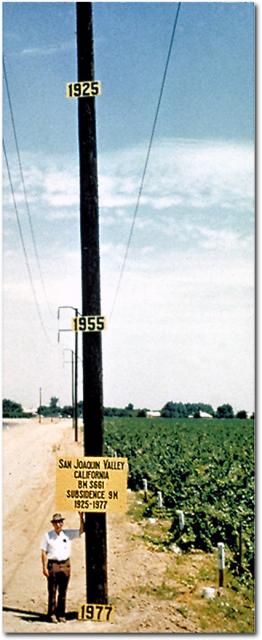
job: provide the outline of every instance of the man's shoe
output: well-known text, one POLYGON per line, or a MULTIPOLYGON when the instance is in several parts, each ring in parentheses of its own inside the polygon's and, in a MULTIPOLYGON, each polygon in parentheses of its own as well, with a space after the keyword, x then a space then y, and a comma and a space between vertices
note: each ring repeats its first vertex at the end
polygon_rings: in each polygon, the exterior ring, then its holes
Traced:
POLYGON ((52 615, 48 617, 48 621, 51 623, 53 623, 57 624, 57 620, 55 615, 52 615))
POLYGON ((66 618, 64 617, 58 617, 58 622, 66 623, 66 618))

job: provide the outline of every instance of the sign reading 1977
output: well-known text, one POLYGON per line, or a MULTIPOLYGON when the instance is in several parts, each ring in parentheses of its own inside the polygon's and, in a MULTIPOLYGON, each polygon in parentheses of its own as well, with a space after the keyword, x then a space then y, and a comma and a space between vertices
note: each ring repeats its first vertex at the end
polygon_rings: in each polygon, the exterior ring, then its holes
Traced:
POLYGON ((79 82, 67 83, 66 88, 66 96, 69 98, 96 97, 95 96, 101 95, 102 91, 102 86, 100 81, 82 81, 84 82, 79 82))
POLYGON ((105 316, 77 316, 72 319, 72 331, 92 332, 103 331, 106 327, 106 320, 105 316))

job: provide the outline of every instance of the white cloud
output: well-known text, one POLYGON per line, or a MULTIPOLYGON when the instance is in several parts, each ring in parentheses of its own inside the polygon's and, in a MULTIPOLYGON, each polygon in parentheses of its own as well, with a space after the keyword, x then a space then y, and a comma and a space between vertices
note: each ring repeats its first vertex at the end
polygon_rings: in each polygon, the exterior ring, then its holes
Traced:
MULTIPOLYGON (((173 139, 154 143, 140 201, 140 209, 137 222, 145 211, 156 212, 159 217, 164 210, 207 211, 221 211, 221 218, 224 211, 232 212, 236 215, 253 210, 253 149, 249 144, 173 139)), ((71 157, 53 157, 51 163, 48 159, 40 156, 26 155, 24 159, 24 170, 26 185, 28 185, 28 201, 38 205, 39 212, 43 207, 48 218, 57 217, 56 209, 79 207, 79 179, 77 166, 71 157)), ((119 224, 119 210, 126 211, 130 217, 137 201, 145 155, 145 147, 140 146, 129 150, 100 154, 99 161, 99 201, 102 217, 105 209, 111 210, 115 223, 119 224)), ((15 162, 11 162, 13 180, 17 202, 21 204, 23 197, 18 169, 13 169, 15 162)), ((10 196, 7 195, 10 207, 10 196)))
MULTIPOLYGON (((185 140, 174 139, 155 143, 151 155, 146 176, 141 203, 149 205, 153 208, 158 210, 175 206, 199 208, 222 207, 238 207, 242 209, 253 206, 253 181, 254 163, 253 148, 248 144, 211 141, 185 140)), ((127 205, 132 205, 134 198, 138 194, 144 161, 145 149, 139 148, 105 155, 100 159, 101 171, 100 183, 102 192, 102 206, 113 207, 117 205, 120 199, 127 205), (131 171, 133 176, 127 178, 131 171)))
POLYGON ((233 230, 221 229, 223 230, 206 228, 200 226, 197 230, 200 236, 200 245, 203 249, 207 249, 210 251, 225 251, 223 252, 231 251, 243 253, 247 252, 250 253, 253 249, 253 244, 254 240, 252 236, 247 236, 233 230))
MULTIPOLYGON (((138 242, 132 243, 116 307, 108 330, 103 338, 104 360, 105 403, 120 405, 132 400, 137 405, 160 407, 169 399, 204 401, 217 405, 225 400, 252 409, 253 377, 252 367, 253 323, 253 240, 251 223, 242 224, 246 214, 252 212, 252 149, 246 145, 208 142, 172 140, 155 143, 136 224, 138 242), (198 216, 200 204, 206 215, 198 216)), ((27 155, 25 161, 26 175, 30 176, 30 198, 38 198, 36 207, 32 207, 35 223, 41 222, 45 233, 45 253, 41 257, 44 276, 55 319, 58 305, 81 306, 80 277, 80 254, 78 249, 69 251, 65 233, 70 219, 78 209, 78 173, 70 157, 45 158, 27 155), (57 222, 53 232, 52 220, 57 222)), ((33 305, 20 250, 14 249, 11 235, 7 247, 5 277, 5 332, 6 384, 12 389, 12 379, 22 392, 26 360, 28 395, 35 384, 49 388, 59 380, 59 364, 54 364, 50 375, 50 365, 33 305), (19 318, 19 333, 24 339, 14 341, 15 327, 9 319, 13 313, 19 318), (42 381, 39 380, 38 352, 46 363, 41 369, 42 381), (30 351, 30 336, 33 336, 33 347, 30 351)), ((100 155, 101 258, 102 311, 109 317, 122 262, 144 159, 144 147, 100 155)), ((57 382, 60 390, 53 389, 65 403, 70 399, 63 395, 63 385, 57 382)), ((17 174, 15 180, 17 195, 22 197, 17 174)), ((56 323, 51 321, 52 330, 56 339, 56 323)), ((71 336, 65 335, 62 340, 67 346, 71 336)), ((43 295, 40 300, 45 313, 43 295)))
POLYGON ((37 47, 26 48, 20 51, 20 55, 23 56, 42 56, 40 57, 47 56, 62 53, 75 47, 75 43, 72 41, 57 43, 53 45, 49 45, 42 47, 41 46, 37 47))
POLYGON ((48 171, 44 178, 43 185, 43 190, 44 198, 47 202, 49 206, 55 209, 57 207, 66 207, 77 206, 79 202, 78 174, 74 171, 66 170, 56 171, 48 171))

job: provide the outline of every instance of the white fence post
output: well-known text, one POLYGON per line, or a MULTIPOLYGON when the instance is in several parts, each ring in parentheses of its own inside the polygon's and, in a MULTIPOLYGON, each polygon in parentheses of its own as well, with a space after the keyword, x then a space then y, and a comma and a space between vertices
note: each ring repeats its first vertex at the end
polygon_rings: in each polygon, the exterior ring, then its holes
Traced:
POLYGON ((179 517, 179 527, 181 531, 184 529, 185 523, 185 519, 184 514, 182 510, 178 510, 177 513, 179 517))
POLYGON ((164 507, 163 506, 163 502, 162 493, 163 492, 159 491, 157 492, 158 506, 160 508, 164 507))
POLYGON ((143 479, 143 483, 144 497, 144 501, 147 502, 148 502, 148 494, 147 479, 143 479))
POLYGON ((219 587, 223 587, 224 583, 224 578, 225 560, 224 547, 224 543, 218 543, 218 560, 219 580, 219 587))

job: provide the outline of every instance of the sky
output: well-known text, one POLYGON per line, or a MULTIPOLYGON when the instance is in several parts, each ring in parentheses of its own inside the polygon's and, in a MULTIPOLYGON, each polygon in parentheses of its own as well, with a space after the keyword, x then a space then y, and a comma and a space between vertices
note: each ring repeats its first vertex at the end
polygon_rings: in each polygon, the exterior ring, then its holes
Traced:
MULTIPOLYGON (((146 175, 127 261, 113 313, 112 306, 135 209, 176 12, 177 3, 99 2, 93 4, 96 79, 102 81, 102 95, 96 99, 100 230, 102 313, 111 319, 103 336, 103 381, 105 406, 125 406, 130 402, 141 408, 161 409, 166 402, 206 402, 214 407, 229 402, 235 410, 254 411, 254 16, 253 3, 182 3, 146 175)), ((77 68, 75 4, 70 2, 9 2, 3 4, 3 52, 27 196, 41 267, 42 281, 36 264, 5 86, 3 92, 3 132, 17 208, 44 330, 37 312, 23 254, 8 176, 4 165, 3 196, 4 271, 3 322, 3 396, 22 403, 24 408, 38 407, 40 386, 43 404, 48 404, 51 396, 58 396, 60 405, 71 403, 70 349, 74 348, 74 335, 61 330, 70 326, 71 309, 63 309, 57 322, 58 306, 74 306, 81 312, 81 297, 77 101, 66 98, 66 83, 77 80, 77 68), (60 343, 56 339, 60 328, 60 343)), ((79 395, 82 399, 80 366, 79 395)))

